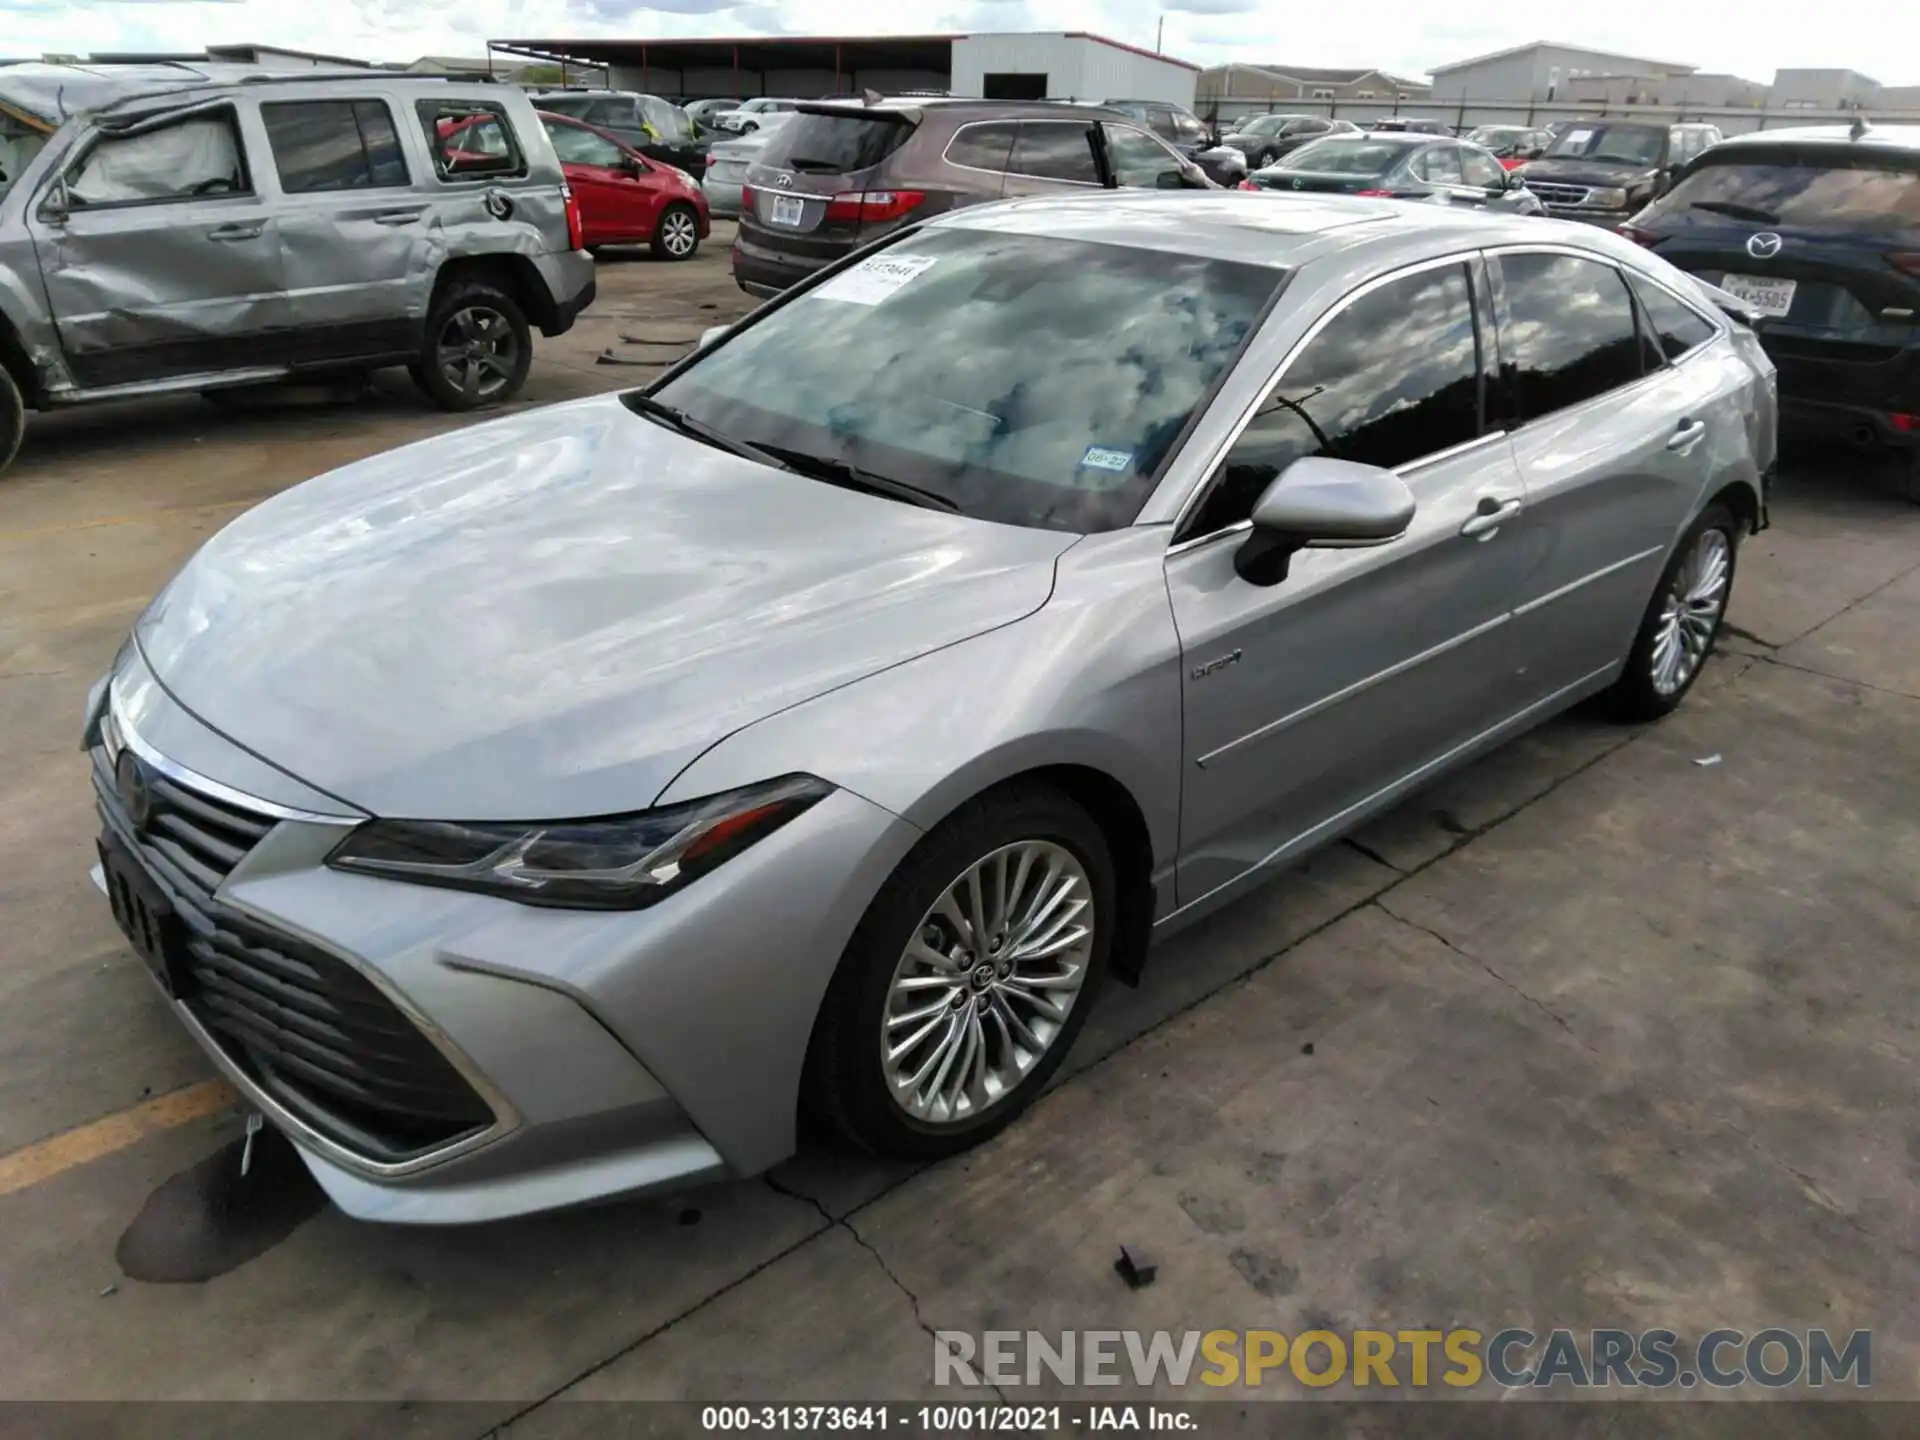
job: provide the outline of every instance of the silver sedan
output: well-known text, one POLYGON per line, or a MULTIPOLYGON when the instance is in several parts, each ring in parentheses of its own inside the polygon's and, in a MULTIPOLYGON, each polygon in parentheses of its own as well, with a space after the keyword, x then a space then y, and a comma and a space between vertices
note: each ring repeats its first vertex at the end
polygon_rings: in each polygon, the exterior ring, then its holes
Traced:
POLYGON ((210 541, 153 603, 89 705, 102 889, 183 1025, 355 1216, 461 1223, 762 1170, 790 1153, 804 1111, 852 1144, 893 1156, 944 1156, 993 1134, 1035 1099, 1109 982, 1136 982, 1150 947, 1437 776, 1588 696, 1639 722, 1679 705, 1715 643, 1744 537, 1763 525, 1774 446, 1774 376, 1751 334, 1660 258, 1594 229, 1352 199, 1131 193, 965 208, 900 234, 782 295, 643 391, 573 402, 432 439, 322 476, 262 504, 210 541))

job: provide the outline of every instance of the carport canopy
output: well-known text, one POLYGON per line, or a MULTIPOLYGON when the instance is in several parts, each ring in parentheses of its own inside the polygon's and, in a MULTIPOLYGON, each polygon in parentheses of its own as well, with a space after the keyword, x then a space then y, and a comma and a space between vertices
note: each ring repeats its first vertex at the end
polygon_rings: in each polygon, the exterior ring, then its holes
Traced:
POLYGON ((508 39, 488 41, 490 50, 556 65, 604 67, 612 86, 681 99, 775 95, 802 98, 870 88, 886 90, 946 89, 952 73, 952 47, 957 35, 876 37, 751 37, 708 39, 508 39))

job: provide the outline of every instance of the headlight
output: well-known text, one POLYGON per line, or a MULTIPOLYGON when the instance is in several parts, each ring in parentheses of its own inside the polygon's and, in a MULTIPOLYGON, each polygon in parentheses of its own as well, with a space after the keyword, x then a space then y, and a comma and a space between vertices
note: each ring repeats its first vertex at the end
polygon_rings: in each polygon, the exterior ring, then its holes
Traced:
POLYGON ((830 794, 833 787, 811 776, 794 775, 695 801, 626 816, 545 823, 373 820, 357 828, 328 856, 327 865, 337 869, 422 884, 478 891, 532 905, 574 909, 629 910, 651 906, 741 853, 830 794))
POLYGON ((1627 202, 1627 190, 1619 188, 1600 188, 1589 191, 1587 204, 1596 208, 1615 209, 1623 208, 1627 202))

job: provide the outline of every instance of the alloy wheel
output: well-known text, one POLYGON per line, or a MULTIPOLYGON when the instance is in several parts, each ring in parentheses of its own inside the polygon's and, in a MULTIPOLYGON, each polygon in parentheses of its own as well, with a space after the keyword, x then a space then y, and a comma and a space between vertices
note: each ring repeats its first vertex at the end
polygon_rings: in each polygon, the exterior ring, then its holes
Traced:
POLYGON ((884 1077, 894 1102, 921 1124, 938 1127, 970 1122, 1014 1092, 1059 1037, 1086 978, 1096 934, 1092 884, 1082 863, 1063 845, 1027 839, 999 848, 972 864, 945 889, 920 921, 893 972, 879 1036, 884 1077))
POLYGON ((667 213, 662 222, 661 238, 663 247, 675 257, 682 257, 692 252, 697 241, 697 227, 691 214, 678 210, 667 213))
POLYGON ((503 392, 511 382, 519 359, 519 342, 507 317, 489 306, 473 305, 454 312, 448 319, 437 341, 436 361, 449 384, 470 398, 488 399, 503 392))
POLYGON ((1673 696, 1689 682, 1701 664, 1715 636, 1726 601, 1731 567, 1731 545, 1725 533, 1710 527, 1699 533, 1674 575, 1666 595, 1651 652, 1651 681, 1656 692, 1663 696, 1673 696))

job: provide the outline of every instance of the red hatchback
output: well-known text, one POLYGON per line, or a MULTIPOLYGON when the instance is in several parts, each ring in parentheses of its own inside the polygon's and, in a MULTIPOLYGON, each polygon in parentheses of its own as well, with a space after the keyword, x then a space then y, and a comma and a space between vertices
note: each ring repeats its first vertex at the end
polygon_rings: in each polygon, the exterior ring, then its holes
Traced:
MULTIPOLYGON (((657 259, 688 260, 710 232, 709 206, 701 186, 685 173, 639 154, 605 133, 579 121, 550 112, 539 112, 579 208, 582 234, 577 244, 591 250, 610 244, 648 243, 657 259)), ((449 150, 457 158, 463 148, 483 153, 500 142, 497 129, 481 116, 469 121, 443 122, 442 131, 447 138, 460 137, 449 150)))

